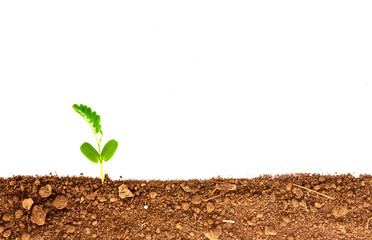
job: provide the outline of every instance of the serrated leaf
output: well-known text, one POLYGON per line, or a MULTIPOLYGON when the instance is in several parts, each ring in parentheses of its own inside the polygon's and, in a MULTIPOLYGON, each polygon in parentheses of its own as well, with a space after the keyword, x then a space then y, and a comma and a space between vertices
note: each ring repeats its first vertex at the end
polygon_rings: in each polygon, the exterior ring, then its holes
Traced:
POLYGON ((105 145, 102 151, 101 157, 102 155, 102 160, 107 161, 111 159, 118 147, 118 142, 116 140, 112 139, 113 140, 108 141, 105 145))
POLYGON ((81 145, 80 149, 83 154, 91 161, 94 163, 98 163, 100 158, 99 154, 95 148, 90 144, 86 142, 85 142, 81 145))

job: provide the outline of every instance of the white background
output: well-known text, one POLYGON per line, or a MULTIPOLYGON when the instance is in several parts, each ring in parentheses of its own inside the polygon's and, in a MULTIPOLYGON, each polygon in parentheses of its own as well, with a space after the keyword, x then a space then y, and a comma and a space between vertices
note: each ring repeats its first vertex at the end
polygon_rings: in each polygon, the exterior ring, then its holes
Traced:
POLYGON ((74 103, 87 105, 100 114, 104 134, 102 144, 114 138, 119 142, 118 150, 112 159, 104 164, 104 171, 114 180, 121 176, 125 179, 180 179, 222 177, 252 177, 264 174, 301 173, 372 173, 372 18, 370 1, 135 1, 0 1, 0 135, 1 161, 0 176, 57 174, 61 176, 83 174, 87 176, 100 177, 99 165, 91 163, 80 153, 80 145, 86 141, 97 147, 91 127, 71 108, 74 103))

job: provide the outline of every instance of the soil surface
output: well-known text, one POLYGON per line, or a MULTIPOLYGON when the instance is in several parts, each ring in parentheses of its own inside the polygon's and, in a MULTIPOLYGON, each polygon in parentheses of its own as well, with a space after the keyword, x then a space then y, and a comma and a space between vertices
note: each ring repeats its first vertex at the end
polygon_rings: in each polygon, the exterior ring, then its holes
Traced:
POLYGON ((250 179, 235 179, 215 178, 203 180, 117 180, 113 181, 106 175, 103 188, 99 178, 84 177, 32 176, 16 176, 9 178, 0 178, 0 239, 36 240, 47 239, 129 239, 159 240, 168 239, 180 240, 191 239, 212 240, 237 239, 241 240, 256 239, 372 239, 372 221, 367 220, 372 217, 371 193, 372 189, 372 175, 364 175, 356 177, 350 175, 329 175, 291 174, 293 175, 266 176, 250 179))

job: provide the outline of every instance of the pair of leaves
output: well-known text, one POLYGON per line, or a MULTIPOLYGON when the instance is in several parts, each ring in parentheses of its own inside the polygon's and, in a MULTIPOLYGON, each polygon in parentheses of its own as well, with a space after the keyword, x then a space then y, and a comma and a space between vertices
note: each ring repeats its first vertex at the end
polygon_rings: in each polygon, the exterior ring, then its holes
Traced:
MULTIPOLYGON (((90 144, 86 142, 82 144, 80 148, 81 152, 91 161, 94 163, 98 163, 100 161, 100 157, 99 154, 95 148, 90 144)), ((102 151, 101 156, 103 161, 107 161, 111 159, 118 147, 118 143, 116 140, 112 139, 106 143, 102 151)))
POLYGON ((73 107, 75 111, 76 112, 89 122, 89 123, 93 128, 95 133, 99 133, 98 132, 102 134, 101 126, 100 121, 100 115, 98 115, 94 110, 93 113, 91 108, 86 106, 86 105, 81 104, 79 105, 75 104, 71 107, 73 107))

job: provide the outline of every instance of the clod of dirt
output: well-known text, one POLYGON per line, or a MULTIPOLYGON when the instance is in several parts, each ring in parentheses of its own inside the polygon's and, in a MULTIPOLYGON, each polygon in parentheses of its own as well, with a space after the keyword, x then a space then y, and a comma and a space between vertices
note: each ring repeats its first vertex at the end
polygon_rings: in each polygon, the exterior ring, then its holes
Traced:
POLYGON ((315 207, 319 209, 319 208, 323 207, 321 206, 323 205, 317 202, 314 204, 315 207))
POLYGON ((22 234, 21 240, 30 240, 31 236, 31 235, 27 233, 23 233, 25 234, 22 234))
POLYGON ((189 203, 182 203, 182 208, 185 212, 186 211, 189 209, 190 206, 189 203))
POLYGON ((193 211, 197 214, 201 213, 200 212, 200 208, 193 208, 193 211))
POLYGON ((23 215, 23 211, 21 209, 17 209, 15 213, 15 217, 16 219, 20 219, 23 215))
POLYGON ((12 231, 9 229, 7 230, 3 233, 3 235, 6 239, 7 238, 11 236, 12 231))
POLYGON ((204 234, 209 240, 219 240, 219 238, 222 233, 221 227, 218 227, 214 229, 209 231, 205 231, 204 234))
POLYGON ((294 183, 289 182, 291 183, 288 183, 285 185, 286 191, 290 192, 292 190, 293 184, 294 183))
POLYGON ((175 227, 178 229, 182 229, 183 228, 181 223, 179 222, 177 222, 175 227))
POLYGON ((295 208, 299 207, 300 204, 299 201, 294 198, 290 201, 292 201, 292 206, 295 208))
POLYGON ((151 234, 149 232, 147 235, 146 233, 145 240, 151 240, 152 238, 151 234))
POLYGON ((74 233, 76 229, 76 227, 72 225, 67 225, 66 228, 66 233, 71 234, 69 233, 74 233))
POLYGON ((199 191, 199 187, 194 184, 190 184, 192 183, 188 184, 182 183, 180 185, 182 189, 186 192, 191 193, 197 193, 195 192, 199 191))
POLYGON ((108 200, 103 196, 98 196, 97 199, 98 201, 102 203, 102 202, 106 202, 108 200))
POLYGON ((207 206, 207 212, 209 213, 213 212, 215 208, 213 203, 212 202, 208 202, 206 208, 207 206))
POLYGON ((196 195, 194 196, 193 196, 191 200, 192 204, 199 205, 197 204, 201 204, 202 200, 200 195, 196 195))
POLYGON ((68 205, 68 201, 67 197, 66 197, 63 195, 58 195, 53 202, 53 206, 59 210, 61 210, 67 206, 68 205))
POLYGON ((45 239, 38 234, 34 235, 36 236, 33 236, 31 240, 43 240, 45 239))
POLYGON ((39 195, 44 198, 48 198, 52 193, 52 189, 51 185, 48 184, 48 185, 41 187, 39 191, 39 195))
POLYGON ((236 186, 235 184, 227 183, 217 183, 215 187, 215 189, 223 191, 229 191, 236 190, 236 186))
POLYGON ((130 197, 134 197, 134 194, 129 190, 127 185, 123 184, 122 184, 118 187, 119 191, 119 197, 122 199, 130 197))
POLYGON ((84 229, 84 233, 87 235, 90 235, 91 233, 91 229, 87 227, 84 229))
POLYGON ((337 206, 333 208, 332 212, 335 217, 341 217, 346 215, 349 211, 347 205, 343 205, 341 206, 337 206))
POLYGON ((2 218, 3 221, 8 222, 12 221, 14 219, 14 215, 10 213, 5 213, 2 218))
POLYGON ((301 199, 304 195, 303 190, 299 189, 300 188, 295 187, 292 191, 296 198, 297 199, 301 199))
POLYGON ((276 230, 272 227, 266 226, 265 229, 265 235, 269 235, 273 236, 277 235, 277 231, 274 231, 276 230))
POLYGON ((43 225, 45 224, 45 220, 47 212, 41 207, 43 206, 35 205, 32 210, 31 221, 32 222, 38 225, 43 225))
POLYGON ((17 182, 14 180, 13 180, 9 182, 10 187, 11 186, 15 186, 17 182))
POLYGON ((27 210, 31 210, 32 206, 34 203, 33 199, 31 198, 26 198, 28 199, 24 199, 22 202, 22 207, 27 210))
POLYGON ((287 216, 283 216, 283 221, 286 223, 290 223, 291 221, 291 219, 287 216))
POLYGON ((155 192, 151 192, 149 193, 150 197, 150 198, 154 199, 155 197, 156 199, 157 193, 155 192))
POLYGON ((95 200, 95 199, 97 195, 97 191, 90 193, 86 195, 86 199, 89 200, 95 200))

